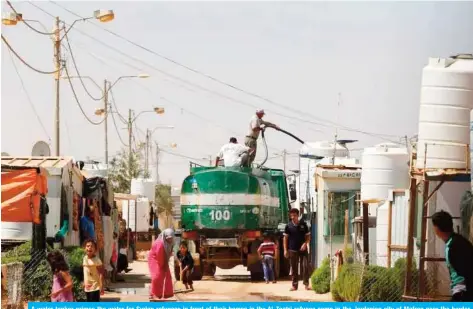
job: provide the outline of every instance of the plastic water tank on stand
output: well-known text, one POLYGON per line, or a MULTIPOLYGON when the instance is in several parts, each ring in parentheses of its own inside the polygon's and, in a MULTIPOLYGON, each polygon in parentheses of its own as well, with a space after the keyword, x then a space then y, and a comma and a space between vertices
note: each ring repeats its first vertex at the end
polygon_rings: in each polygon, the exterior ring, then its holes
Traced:
POLYGON ((468 165, 470 134, 470 112, 473 107, 473 55, 461 55, 455 57, 443 59, 439 58, 430 58, 428 64, 423 70, 420 108, 416 168, 451 169, 465 169, 468 165))
POLYGON ((151 179, 147 179, 139 178, 137 179, 132 179, 131 184, 131 194, 139 196, 148 198, 151 202, 155 200, 155 190, 156 182, 151 179))
POLYGON ((337 143, 336 146, 333 142, 325 141, 318 142, 310 142, 306 143, 301 147, 300 152, 300 157, 333 157, 335 149, 335 157, 348 157, 349 153, 347 148, 337 143))
POLYGON ((374 203, 386 200, 390 189, 405 189, 409 188, 409 157, 407 149, 392 143, 383 143, 370 148, 365 148, 362 157, 361 193, 361 201, 374 203))

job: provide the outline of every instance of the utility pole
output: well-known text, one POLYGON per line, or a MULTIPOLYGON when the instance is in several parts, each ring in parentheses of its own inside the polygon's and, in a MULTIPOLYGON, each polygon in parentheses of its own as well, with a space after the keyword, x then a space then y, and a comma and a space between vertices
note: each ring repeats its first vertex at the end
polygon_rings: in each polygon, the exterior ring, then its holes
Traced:
POLYGON ((159 146, 157 142, 156 143, 156 183, 158 184, 160 183, 159 176, 159 146))
POLYGON ((284 174, 286 174, 286 156, 287 152, 285 148, 283 151, 283 166, 284 174))
POLYGON ((150 142, 149 144, 150 137, 150 133, 148 129, 146 131, 146 137, 145 148, 146 146, 145 153, 145 175, 148 176, 149 174, 149 158, 150 142))
POLYGON ((60 26, 60 20, 57 16, 55 21, 54 40, 54 50, 55 68, 57 71, 55 74, 55 80, 56 78, 55 85, 56 99, 55 106, 55 155, 60 157, 60 91, 61 59, 61 49, 60 26))
POLYGON ((130 181, 130 195, 131 193, 131 181, 133 177, 132 174, 132 131, 132 111, 130 108, 129 110, 128 124, 129 142, 129 159, 128 166, 130 181))
POLYGON ((105 164, 108 165, 108 117, 108 91, 107 86, 108 82, 105 78, 104 83, 104 92, 103 96, 104 106, 104 115, 105 119, 104 119, 105 139, 105 164))
MULTIPOLYGON (((333 152, 332 165, 335 165, 336 150, 338 138, 338 127, 336 127, 335 130, 334 150, 333 152)), ((337 124, 338 122, 339 114, 339 110, 341 98, 341 94, 339 92, 339 97, 337 105, 337 124)))

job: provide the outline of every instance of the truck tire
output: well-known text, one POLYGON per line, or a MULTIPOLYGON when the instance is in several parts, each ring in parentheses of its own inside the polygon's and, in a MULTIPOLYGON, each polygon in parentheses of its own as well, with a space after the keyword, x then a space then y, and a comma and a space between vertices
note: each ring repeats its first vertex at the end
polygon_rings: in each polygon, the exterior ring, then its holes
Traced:
POLYGON ((261 272, 251 271, 250 274, 251 281, 255 282, 260 281, 262 281, 264 279, 264 275, 263 272, 261 272))
MULTIPOLYGON (((290 270, 290 261, 284 255, 284 249, 283 245, 281 245, 279 248, 279 253, 280 259, 279 264, 280 262, 279 278, 284 278, 288 276, 289 276, 290 270)), ((281 236, 280 240, 280 244, 284 244, 283 243, 283 239, 281 236)))
POLYGON ((214 264, 204 263, 203 265, 202 263, 203 272, 203 276, 207 276, 212 277, 215 275, 216 271, 216 265, 214 264))

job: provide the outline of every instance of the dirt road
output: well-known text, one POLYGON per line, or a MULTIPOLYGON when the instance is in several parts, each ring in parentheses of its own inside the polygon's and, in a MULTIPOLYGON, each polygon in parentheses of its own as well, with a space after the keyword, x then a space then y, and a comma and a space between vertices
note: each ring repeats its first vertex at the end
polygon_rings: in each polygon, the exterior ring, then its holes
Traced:
MULTIPOLYGON (((318 295, 311 291, 300 290, 295 292, 289 292, 290 282, 286 280, 278 282, 277 284, 253 283, 249 281, 249 275, 243 267, 238 267, 231 270, 224 270, 218 269, 215 278, 205 278, 201 281, 196 281, 194 286, 195 291, 188 293, 180 293, 176 294, 174 301, 220 301, 224 302, 229 301, 309 301, 322 302, 331 301, 330 294, 318 295)), ((135 262, 131 264, 132 271, 124 276, 125 282, 114 283, 111 287, 112 292, 107 292, 102 301, 143 302, 148 301, 150 279, 148 275, 148 269, 147 262, 135 262)))

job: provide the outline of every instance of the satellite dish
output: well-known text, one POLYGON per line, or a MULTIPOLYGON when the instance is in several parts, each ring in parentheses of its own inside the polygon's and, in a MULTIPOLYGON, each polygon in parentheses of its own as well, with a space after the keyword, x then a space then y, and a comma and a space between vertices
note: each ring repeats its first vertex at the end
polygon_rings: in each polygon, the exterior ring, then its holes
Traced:
POLYGON ((11 155, 6 152, 2 152, 1 154, 2 158, 3 156, 7 157, 11 157, 9 156, 11 155))
POLYGON ((32 156, 37 156, 41 157, 50 156, 51 154, 50 148, 48 144, 46 142, 42 141, 38 141, 33 147, 32 152, 32 156))

